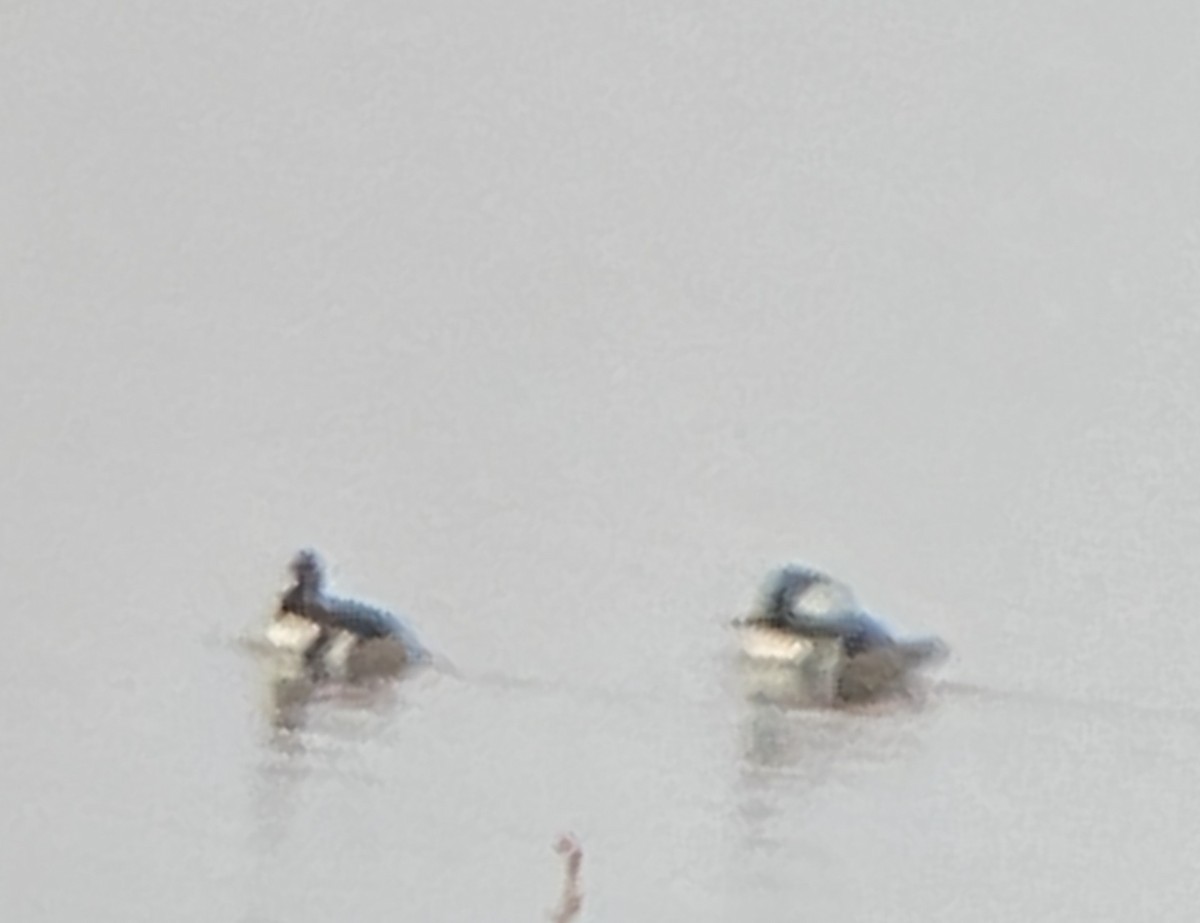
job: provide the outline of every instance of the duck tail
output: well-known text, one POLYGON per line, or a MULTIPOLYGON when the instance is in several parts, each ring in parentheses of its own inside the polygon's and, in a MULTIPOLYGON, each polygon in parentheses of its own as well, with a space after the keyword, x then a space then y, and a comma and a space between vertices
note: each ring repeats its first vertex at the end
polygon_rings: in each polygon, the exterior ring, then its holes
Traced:
POLYGON ((941 662, 949 657, 949 646, 939 638, 932 636, 920 638, 906 639, 898 642, 897 646, 905 659, 906 665, 910 668, 936 664, 941 662))

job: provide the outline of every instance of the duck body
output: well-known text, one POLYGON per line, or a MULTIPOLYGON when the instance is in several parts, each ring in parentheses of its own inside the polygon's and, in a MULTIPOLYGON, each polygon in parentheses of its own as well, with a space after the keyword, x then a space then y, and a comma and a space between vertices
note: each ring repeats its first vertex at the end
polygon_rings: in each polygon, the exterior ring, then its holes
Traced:
POLYGON ((430 656, 413 631, 402 619, 384 609, 355 600, 332 595, 326 591, 324 569, 314 552, 302 551, 292 560, 291 569, 295 582, 283 596, 267 633, 268 641, 277 648, 300 654, 308 666, 319 672, 344 672, 366 664, 400 666, 429 660, 430 656))
POLYGON ((742 652, 751 662, 786 671, 787 680, 799 680, 815 690, 815 698, 842 702, 861 701, 897 690, 914 671, 945 658, 949 649, 936 637, 898 637, 879 619, 863 608, 849 587, 825 573, 805 565, 789 565, 775 571, 765 583, 761 606, 754 614, 738 623, 742 652))

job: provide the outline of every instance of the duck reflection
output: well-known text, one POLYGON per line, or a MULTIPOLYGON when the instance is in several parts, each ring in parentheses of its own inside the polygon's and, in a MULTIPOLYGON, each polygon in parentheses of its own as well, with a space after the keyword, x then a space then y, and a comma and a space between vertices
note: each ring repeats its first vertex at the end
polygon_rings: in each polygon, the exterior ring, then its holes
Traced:
POLYGON ((733 806, 737 841, 744 854, 760 857, 766 865, 747 864, 746 874, 774 876, 779 870, 773 857, 785 854, 793 858, 821 851, 820 842, 797 834, 806 828, 816 814, 833 809, 846 790, 888 764, 912 758, 923 746, 926 713, 910 698, 870 709, 873 715, 886 716, 888 720, 866 720, 865 709, 834 709, 792 708, 761 700, 745 701, 738 728, 733 806))

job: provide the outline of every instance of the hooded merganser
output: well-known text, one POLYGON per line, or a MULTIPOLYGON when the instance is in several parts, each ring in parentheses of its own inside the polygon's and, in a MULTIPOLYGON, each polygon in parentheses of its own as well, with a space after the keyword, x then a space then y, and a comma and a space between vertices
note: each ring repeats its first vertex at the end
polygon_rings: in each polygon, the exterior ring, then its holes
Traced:
POLYGON ((269 641, 277 647, 300 653, 308 666, 322 672, 347 668, 353 660, 387 663, 397 666, 430 660, 430 655, 413 632, 402 620, 388 612, 365 603, 330 595, 326 590, 324 569, 316 552, 302 549, 292 560, 290 569, 295 581, 284 595, 267 634, 269 641))
POLYGON ((846 702, 867 699, 896 688, 912 670, 945 659, 949 648, 937 637, 898 638, 882 622, 861 607, 851 589, 822 571, 803 565, 788 565, 774 572, 766 582, 759 610, 739 623, 743 653, 755 661, 817 669, 830 677, 837 698, 846 702))

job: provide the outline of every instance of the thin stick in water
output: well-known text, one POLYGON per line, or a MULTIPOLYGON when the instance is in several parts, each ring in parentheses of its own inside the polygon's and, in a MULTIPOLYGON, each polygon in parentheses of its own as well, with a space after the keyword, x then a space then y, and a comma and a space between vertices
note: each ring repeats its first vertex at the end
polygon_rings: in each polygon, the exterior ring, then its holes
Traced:
POLYGON ((557 853, 564 858, 564 883, 559 905, 551 914, 552 923, 572 923, 578 916, 582 908, 583 894, 580 885, 580 878, 582 859, 582 849, 575 837, 570 834, 564 834, 557 841, 554 848, 557 853))

